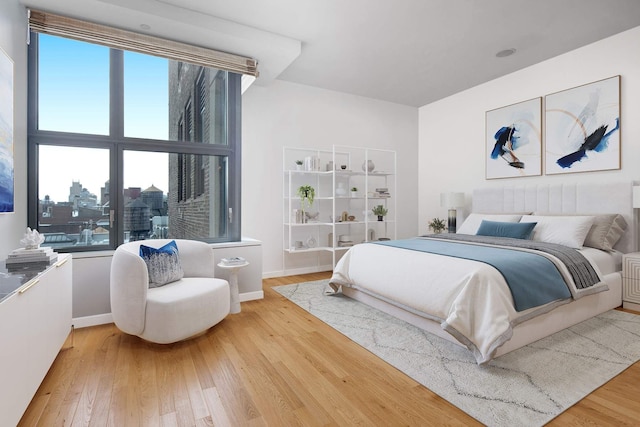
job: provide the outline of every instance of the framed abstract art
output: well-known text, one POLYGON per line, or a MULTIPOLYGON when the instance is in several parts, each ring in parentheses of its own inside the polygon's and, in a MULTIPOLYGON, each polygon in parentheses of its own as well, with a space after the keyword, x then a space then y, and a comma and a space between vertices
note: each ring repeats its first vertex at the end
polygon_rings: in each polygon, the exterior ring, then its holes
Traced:
POLYGON ((13 62, 9 56, 0 48, 0 213, 14 212, 14 170, 13 147, 13 62))
POLYGON ((486 112, 486 179, 507 178, 541 175, 541 114, 541 97, 536 98, 486 112))
POLYGON ((620 123, 620 75, 545 96, 545 174, 555 174, 620 169, 621 164, 620 123))

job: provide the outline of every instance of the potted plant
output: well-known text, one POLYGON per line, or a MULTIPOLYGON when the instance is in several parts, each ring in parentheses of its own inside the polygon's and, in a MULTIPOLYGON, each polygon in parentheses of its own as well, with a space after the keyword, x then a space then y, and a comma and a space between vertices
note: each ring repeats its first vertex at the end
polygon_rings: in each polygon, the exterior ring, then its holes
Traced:
POLYGON ((372 210, 373 214, 378 216, 378 221, 383 221, 383 217, 388 214, 388 210, 382 205, 376 205, 372 210))
POLYGON ((433 230, 434 233, 438 234, 442 232, 446 227, 446 223, 444 219, 441 219, 436 217, 431 220, 428 224, 428 228, 432 230, 433 230))
POLYGON ((357 194, 358 188, 354 186, 350 189, 351 193, 351 197, 357 197, 357 194))
POLYGON ((301 200, 301 209, 304 213, 305 209, 305 204, 309 209, 312 205, 315 197, 315 190, 312 186, 308 185, 303 185, 298 188, 297 193, 301 200))
POLYGON ((296 170, 300 171, 301 170, 302 170, 303 161, 301 160, 295 160, 296 168, 296 170))

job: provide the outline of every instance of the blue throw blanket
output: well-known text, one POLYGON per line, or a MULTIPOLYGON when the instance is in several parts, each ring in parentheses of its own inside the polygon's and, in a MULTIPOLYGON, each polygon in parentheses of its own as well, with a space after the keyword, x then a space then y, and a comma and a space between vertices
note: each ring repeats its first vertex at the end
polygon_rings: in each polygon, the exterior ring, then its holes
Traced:
POLYGON ((469 244, 457 242, 422 239, 406 239, 389 241, 373 242, 377 244, 443 255, 482 262, 494 267, 503 275, 512 294, 516 311, 520 311, 546 304, 550 302, 570 298, 571 294, 567 284, 554 263, 544 256, 533 253, 510 249, 469 244))

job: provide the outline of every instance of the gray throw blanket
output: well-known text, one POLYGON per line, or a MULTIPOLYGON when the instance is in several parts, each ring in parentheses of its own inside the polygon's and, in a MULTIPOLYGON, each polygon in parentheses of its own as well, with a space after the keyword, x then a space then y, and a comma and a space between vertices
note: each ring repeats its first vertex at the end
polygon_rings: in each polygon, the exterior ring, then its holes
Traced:
POLYGON ((561 245, 530 240, 498 237, 458 234, 430 234, 423 237, 455 241, 461 241, 475 243, 498 245, 537 250, 556 257, 565 264, 578 289, 586 289, 602 281, 591 264, 578 250, 561 245))

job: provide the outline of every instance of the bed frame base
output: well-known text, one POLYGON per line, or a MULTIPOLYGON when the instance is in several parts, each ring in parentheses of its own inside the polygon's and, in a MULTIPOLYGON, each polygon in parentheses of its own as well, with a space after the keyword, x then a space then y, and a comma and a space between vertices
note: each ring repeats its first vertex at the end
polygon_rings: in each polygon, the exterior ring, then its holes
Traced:
MULTIPOLYGON (((603 277, 609 287, 608 291, 586 296, 570 303, 558 307, 548 313, 536 317, 517 325, 513 329, 513 335, 511 339, 497 349, 495 357, 508 353, 545 337, 595 316, 620 306, 622 298, 622 281, 620 272, 616 272, 603 277)), ((368 294, 349 287, 343 286, 342 293, 347 296, 407 322, 421 329, 461 346, 465 347, 452 336, 442 329, 439 323, 412 313, 368 294)))

